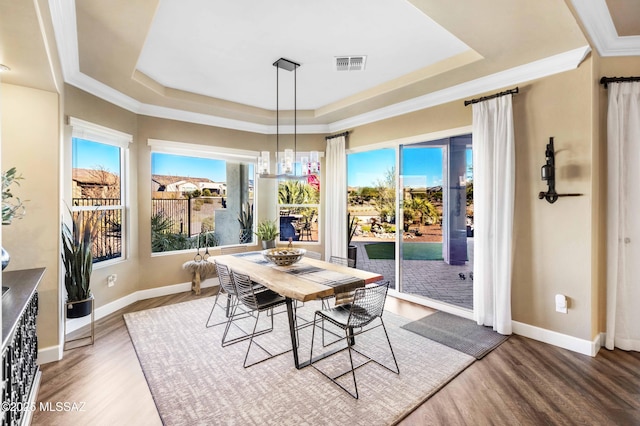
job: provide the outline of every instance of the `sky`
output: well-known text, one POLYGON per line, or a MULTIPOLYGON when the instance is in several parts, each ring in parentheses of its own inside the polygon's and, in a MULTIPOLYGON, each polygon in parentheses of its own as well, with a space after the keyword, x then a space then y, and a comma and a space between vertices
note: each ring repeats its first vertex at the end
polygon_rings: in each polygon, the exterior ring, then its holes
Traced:
POLYGON ((226 182, 226 162, 223 160, 218 160, 203 158, 190 157, 159 153, 152 153, 152 174, 191 177, 208 178, 215 182, 226 182))
MULTIPOLYGON (((208 178, 216 182, 226 182, 226 162, 222 160, 181 156, 161 153, 152 153, 152 174, 208 178)), ((119 175, 119 147, 74 138, 74 149, 73 168, 102 169, 119 175)))
MULTIPOLYGON (((208 178, 216 182, 226 182, 226 164, 224 160, 190 157, 159 153, 152 153, 152 174, 208 178)), ((403 161, 403 178, 405 187, 429 187, 442 185, 442 149, 435 147, 421 147, 417 149, 405 149, 403 161)), ((347 175, 348 185, 354 187, 377 186, 377 182, 383 180, 387 171, 392 169, 395 164, 395 148, 386 148, 366 152, 349 154, 347 160, 347 175)), ((113 173, 119 174, 119 156, 117 147, 78 139, 74 139, 74 149, 73 168, 103 168, 113 173)), ((471 165, 471 149, 467 153, 467 163, 471 165)))
MULTIPOLYGON (((404 150, 403 167, 402 174, 405 187, 430 187, 442 185, 442 149, 435 147, 421 147, 416 149, 410 148, 404 150)), ((376 186, 378 181, 382 181, 387 171, 395 166, 395 148, 387 148, 378 150, 349 154, 347 160, 347 175, 348 185, 353 187, 376 186)), ((471 150, 467 150, 467 164, 471 164, 471 150)))
POLYGON ((115 174, 120 175, 120 163, 119 148, 115 146, 88 141, 81 139, 73 138, 73 152, 72 167, 77 168, 105 170, 115 174))

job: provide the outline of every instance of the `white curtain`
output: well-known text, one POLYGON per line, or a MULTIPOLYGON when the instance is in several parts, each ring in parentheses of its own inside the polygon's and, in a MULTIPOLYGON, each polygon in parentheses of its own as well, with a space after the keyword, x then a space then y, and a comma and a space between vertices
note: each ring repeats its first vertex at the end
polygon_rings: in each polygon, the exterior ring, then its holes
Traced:
POLYGON ((626 82, 622 83, 610 83, 608 90, 609 95, 607 124, 608 165, 607 242, 607 320, 605 345, 607 349, 619 348, 625 350, 640 351, 640 261, 640 128, 640 82, 626 82))
POLYGON ((329 259, 331 255, 347 258, 347 186, 346 153, 345 147, 346 141, 346 136, 342 135, 328 139, 326 151, 327 157, 325 171, 325 230, 325 259, 329 259))
POLYGON ((515 154, 512 107, 512 95, 507 95, 473 104, 474 226, 474 245, 475 249, 473 290, 474 294, 474 319, 481 325, 492 326, 494 330, 501 334, 507 335, 512 333, 511 303, 512 241, 515 183, 515 154))

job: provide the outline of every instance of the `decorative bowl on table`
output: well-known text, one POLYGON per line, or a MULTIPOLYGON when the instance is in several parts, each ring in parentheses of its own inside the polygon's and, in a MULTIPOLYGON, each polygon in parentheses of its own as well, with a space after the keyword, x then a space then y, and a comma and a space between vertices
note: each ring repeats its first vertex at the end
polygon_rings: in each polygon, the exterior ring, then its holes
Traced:
POLYGON ((264 257, 264 258, 278 266, 288 266, 293 264, 297 262, 305 255, 306 251, 305 249, 297 248, 274 248, 261 251, 264 257))

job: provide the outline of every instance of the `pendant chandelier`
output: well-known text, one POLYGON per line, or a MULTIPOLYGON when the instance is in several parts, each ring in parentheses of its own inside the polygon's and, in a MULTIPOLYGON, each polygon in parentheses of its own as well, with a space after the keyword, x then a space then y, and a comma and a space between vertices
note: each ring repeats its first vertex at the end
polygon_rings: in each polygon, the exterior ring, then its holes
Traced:
POLYGON ((258 159, 258 173, 261 178, 305 178, 311 174, 317 174, 319 171, 319 153, 316 151, 311 151, 308 156, 301 157, 300 166, 301 176, 297 175, 296 167, 297 145, 297 68, 301 65, 285 58, 280 58, 272 64, 276 69, 276 173, 271 175, 270 164, 270 151, 262 151, 258 159), (281 69, 294 73, 294 82, 293 86, 294 94, 294 104, 293 149, 288 148, 283 150, 282 156, 279 149, 280 136, 279 117, 279 70, 281 69))

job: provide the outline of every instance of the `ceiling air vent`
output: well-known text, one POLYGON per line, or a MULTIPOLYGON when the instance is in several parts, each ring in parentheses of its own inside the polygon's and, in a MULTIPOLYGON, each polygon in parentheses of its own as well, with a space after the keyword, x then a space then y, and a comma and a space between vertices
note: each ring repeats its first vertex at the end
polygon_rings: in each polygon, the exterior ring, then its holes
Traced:
POLYGON ((335 58, 335 66, 337 71, 360 71, 364 70, 365 65, 366 61, 366 56, 343 56, 335 58))

